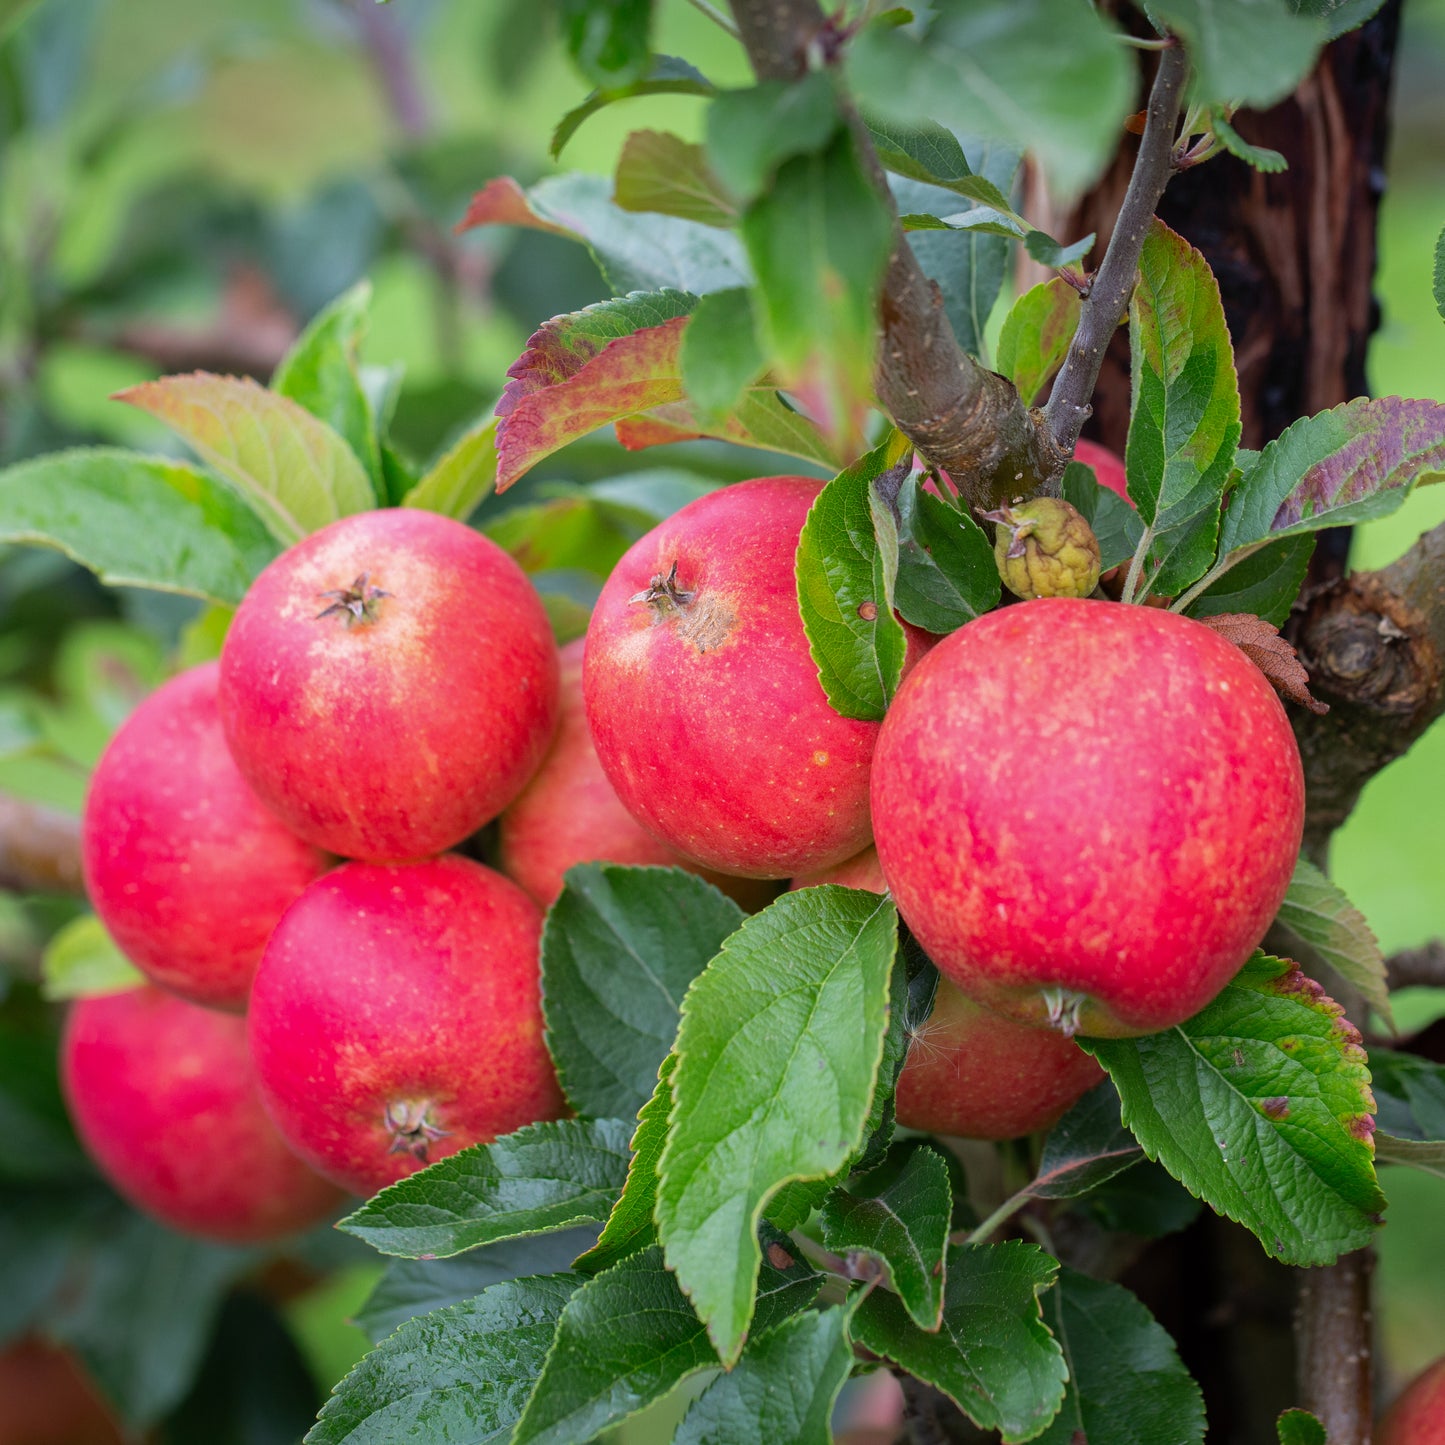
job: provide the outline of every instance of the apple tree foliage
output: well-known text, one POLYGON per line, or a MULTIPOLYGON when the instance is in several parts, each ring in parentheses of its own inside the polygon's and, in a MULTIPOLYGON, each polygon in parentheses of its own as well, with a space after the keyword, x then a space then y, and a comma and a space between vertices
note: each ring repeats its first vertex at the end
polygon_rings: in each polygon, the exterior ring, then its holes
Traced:
MULTIPOLYGON (((1165 1332, 1126 1288, 1064 1267, 1047 1246, 1052 1219, 1104 1203, 1122 1178, 1158 1178, 1155 1227, 1178 1228, 1202 1204, 1239 1222, 1282 1262, 1318 1266, 1369 1242, 1385 1207, 1376 1160, 1445 1173, 1445 1071, 1403 1053, 1371 1052, 1308 970, 1347 981, 1388 1022, 1383 959, 1366 922, 1322 873, 1302 861, 1277 924, 1294 958, 1256 954, 1211 1005, 1180 1026, 1147 1038, 1084 1041, 1109 1075, 1030 1150, 1031 1175, 982 1219, 946 1146, 895 1132, 891 1093, 935 977, 884 897, 828 885, 787 894, 751 918, 703 881, 673 870, 579 864, 547 918, 542 957, 547 1039, 573 1114, 445 1158, 366 1201, 340 1227, 392 1261, 360 1317, 376 1346, 336 1388, 307 1440, 584 1442, 687 1385, 678 1441, 828 1441, 831 1407, 850 1375, 886 1364, 935 1388, 1004 1441, 1067 1441, 1123 1419, 1138 1441, 1202 1441, 1203 1400, 1165 1332), (1041 1243, 997 1236, 1022 1211, 1041 1243)), ((119 395, 172 428, 194 462, 99 448, 50 452, 0 472, 0 540, 55 547, 111 583, 203 598, 202 656, 257 572, 281 549, 337 517, 379 506, 425 507, 463 520, 554 452, 609 424, 629 449, 710 436, 833 475, 807 519, 797 557, 799 606, 828 699, 847 717, 880 719, 901 679, 904 620, 934 634, 952 631, 1000 602, 989 539, 946 485, 924 490, 911 445, 875 408, 871 377, 892 220, 857 139, 866 130, 917 258, 938 287, 956 338, 1036 401, 1065 359, 1093 239, 1064 247, 1016 211, 1018 157, 1028 150, 1065 193, 1097 177, 1138 97, 1135 56, 1112 21, 1077 0, 935 1, 925 19, 894 9, 838 30, 802 79, 721 90, 687 59, 653 53, 651 0, 564 0, 563 31, 573 59, 597 90, 557 124, 554 154, 601 108, 625 96, 687 93, 707 104, 703 143, 641 129, 623 145, 613 180, 560 172, 526 189, 505 176, 481 183, 461 224, 534 228, 586 246, 615 296, 539 323, 497 403, 426 467, 413 466, 390 434, 388 388, 357 365, 370 294, 363 282, 322 309, 266 386, 217 374, 164 377, 119 395), (1019 296, 988 359, 983 328, 1018 246, 1059 275, 1019 296)), ((1073 464, 1063 480, 1135 602, 1157 595, 1191 616, 1248 612, 1277 626, 1291 608, 1317 530, 1385 515, 1445 470, 1445 406, 1393 397, 1353 401, 1298 422, 1258 452, 1240 450, 1240 392, 1218 288, 1200 252, 1156 220, 1144 242, 1127 318, 1132 372, 1126 503, 1073 464)), ((1368 17, 1369 3, 1150 0, 1147 17, 1188 49, 1192 133, 1268 171, 1280 158, 1247 146, 1228 123, 1236 104, 1268 105, 1293 89, 1326 40, 1368 17)), ((697 481, 660 470, 555 495, 496 516, 487 529, 534 572, 562 636, 580 631, 586 606, 565 580, 698 493, 697 481)), ((111 1270, 156 1272, 155 1306, 175 1340, 248 1259, 146 1236, 111 1270)), ((90 918, 60 933, 46 963, 55 998, 116 986, 128 969, 90 918)), ((181 1345, 124 1377, 160 1399, 190 1364, 181 1345)), ((7 1288, 7 1307, 51 1267, 42 1250, 7 1288)), ((93 1290, 135 1288, 102 1272, 93 1290)), ((23 1152, 9 1123, 0 1150, 23 1152)))

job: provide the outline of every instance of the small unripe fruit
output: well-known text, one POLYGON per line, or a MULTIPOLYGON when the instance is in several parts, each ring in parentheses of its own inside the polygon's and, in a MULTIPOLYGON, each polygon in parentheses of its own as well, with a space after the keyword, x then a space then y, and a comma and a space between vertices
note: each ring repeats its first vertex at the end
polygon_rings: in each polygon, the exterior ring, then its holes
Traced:
POLYGON ((1101 556, 1099 544, 1086 518, 1071 504, 1058 498, 1039 498, 983 515, 996 523, 995 559, 1002 581, 1015 596, 1027 600, 1045 597, 1083 598, 1092 593, 1099 581, 1101 556))
POLYGON ((1376 1445, 1445 1445, 1445 1357, 1429 1366, 1411 1382, 1396 1399, 1382 1419, 1375 1433, 1376 1445))
POLYGON ((227 742, 246 781, 295 833, 336 854, 371 860, 401 860, 434 854, 457 843, 500 812, 533 774, 552 738, 557 708, 557 652, 542 604, 518 565, 490 540, 454 521, 419 509, 394 508, 343 517, 288 550, 262 571, 238 609, 222 652, 220 706, 227 742))
POLYGON ((402 866, 348 863, 317 880, 281 919, 258 969, 249 1012, 251 1052, 266 1105, 290 1145, 319 1170, 352 1192, 367 1195, 438 1158, 565 1111, 562 1096, 543 1039, 538 952, 542 913, 517 885, 488 868, 452 854, 402 866))
POLYGON ((82 854, 87 890, 94 908, 121 950, 155 983, 204 1005, 241 1010, 267 938, 285 909, 333 860, 289 831, 259 800, 238 771, 225 744, 217 704, 218 666, 212 662, 180 674, 143 701, 115 734, 91 778, 82 827, 82 854))
POLYGON ((941 640, 904 681, 884 722, 873 769, 872 812, 879 858, 900 912, 939 969, 976 1000, 1023 1022, 1053 1022, 1066 1031, 1105 1036, 1142 1035, 1178 1024, 1211 1001, 1246 960, 1279 909, 1296 863, 1303 826, 1304 786, 1299 751, 1282 705, 1258 667, 1214 631, 1179 614, 1094 600, 1044 599, 998 609, 941 640))
POLYGON ((1071 1039, 1052 1029, 1017 1023, 975 1003, 945 978, 940 977, 932 1011, 912 1039, 896 1090, 896 1115, 899 1125, 927 1132, 990 1140, 1014 1138, 1049 1128, 1084 1092, 1104 1078, 1104 1070, 1071 1039))
POLYGON ((202 1008, 149 986, 80 1000, 71 1006, 62 1043, 62 1077, 71 1114, 84 1146, 114 1187, 138 1208, 179 1231, 225 1242, 260 1242, 286 1236, 324 1219, 340 1204, 341 1195, 289 1149, 262 1107, 246 1047, 246 1023, 241 1017, 202 1008))

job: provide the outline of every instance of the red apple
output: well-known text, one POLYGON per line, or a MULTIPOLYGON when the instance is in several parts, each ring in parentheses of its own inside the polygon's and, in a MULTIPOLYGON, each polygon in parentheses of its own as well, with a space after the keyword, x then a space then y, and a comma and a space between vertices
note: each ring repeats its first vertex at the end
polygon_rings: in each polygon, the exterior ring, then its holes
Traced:
POLYGON ((826 884, 831 884, 883 893, 888 890, 875 847, 869 847, 862 852, 831 867, 792 879, 790 890, 826 884))
POLYGON ((735 878, 696 866, 646 830, 620 802, 599 763, 586 720, 582 693, 583 639, 578 638, 561 649, 560 718, 552 746, 538 772, 498 820, 501 871, 516 882, 545 910, 562 892, 565 871, 578 862, 597 861, 628 865, 677 866, 700 874, 750 911, 765 905, 774 890, 754 879, 735 878))
POLYGON ((210 662, 173 678, 140 704, 111 740, 91 779, 82 827, 82 854, 87 890, 94 908, 122 951, 154 982, 196 1002, 215 1007, 242 1009, 266 940, 283 911, 332 860, 285 828, 246 785, 226 748, 217 707, 218 665, 210 662))
POLYGON ((1280 905, 1295 865, 1302 831, 1304 793, 1300 756, 1282 706, 1260 670, 1214 631, 1172 612, 1084 599, 1041 599, 1004 608, 970 623, 938 644, 905 680, 884 723, 873 772, 873 819, 882 869, 903 916, 939 969, 975 999, 1023 1022, 1051 1021, 1086 1034, 1125 1036, 1156 1032, 1188 1018, 1214 997, 1255 948, 1280 905))
POLYGON ((798 610, 793 562, 803 522, 823 483, 800 477, 768 477, 740 483, 695 500, 640 539, 621 559, 601 593, 588 630, 584 674, 587 715, 600 761, 619 798, 642 824, 695 863, 730 874, 761 878, 785 878, 831 866, 858 852, 869 843, 868 775, 879 724, 843 718, 832 709, 820 685, 798 610))
POLYGON ((1082 438, 1076 444, 1072 459, 1092 468, 1099 484, 1107 488, 1134 505, 1128 495, 1125 464, 1115 453, 1098 443, 1082 438))
POLYGON ((417 509, 390 509, 351 516, 329 525, 287 551, 261 573, 238 609, 222 653, 220 706, 226 737, 240 770, 262 799, 298 834, 335 854, 373 860, 400 860, 433 854, 456 843, 497 814, 521 790, 547 750, 557 716, 557 653, 541 602, 517 564, 492 542, 455 521, 417 509))
POLYGON ((1445 1358, 1436 1361, 1415 1378, 1395 1400, 1380 1422, 1375 1434, 1376 1445, 1445 1445, 1445 1358))
POLYGON ((139 1209, 179 1231, 221 1241, 258 1242, 283 1237, 327 1217, 341 1201, 339 1193, 291 1152, 266 1114, 257 1091, 246 1047, 246 1022, 240 1017, 200 1007, 149 986, 79 1000, 70 1009, 62 1045, 62 1074, 70 1111, 84 1146, 111 1183, 139 1209))
POLYGON ((317 880, 284 916, 273 935, 256 976, 249 1015, 251 1051, 266 1104, 288 1142, 317 1169, 356 1194, 369 1194, 437 1158, 564 1112, 563 1100, 543 1039, 538 952, 542 913, 520 888, 494 871, 456 855, 408 865, 347 864, 317 880))
POLYGON ((0 1354, 0 1445, 124 1445, 120 1426, 70 1352, 55 1344, 29 1336, 7 1346, 0 1354))
POLYGON ((928 1132, 990 1140, 1014 1138, 1049 1128, 1086 1090, 1105 1078, 1103 1069, 1075 1043, 1055 1030, 1017 1023, 977 1004, 944 978, 940 978, 931 1014, 911 1040, 896 1092, 896 1117, 901 1126, 928 1132))

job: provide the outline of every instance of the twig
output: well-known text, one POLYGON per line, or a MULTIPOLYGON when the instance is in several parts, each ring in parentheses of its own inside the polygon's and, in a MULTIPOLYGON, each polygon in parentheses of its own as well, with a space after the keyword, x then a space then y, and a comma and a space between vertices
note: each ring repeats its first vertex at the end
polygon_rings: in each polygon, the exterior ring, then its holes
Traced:
POLYGON ((1126 310, 1133 289, 1140 254, 1158 203, 1174 170, 1173 150, 1184 85, 1188 71, 1188 56, 1180 45, 1163 50, 1149 98, 1145 128, 1127 191, 1105 254, 1081 311, 1075 335, 1050 395, 1044 414, 1055 442, 1066 455, 1071 453, 1091 410, 1091 401, 1106 349, 1126 310))
POLYGON ((706 0, 688 0, 693 7, 735 38, 739 35, 738 29, 728 17, 718 10, 706 0))
POLYGON ((1445 941, 1433 940, 1417 948, 1404 950, 1391 955, 1387 961, 1388 981, 1391 990, 1417 986, 1445 988, 1445 941))
POLYGON ((1370 1287, 1374 1266, 1374 1249, 1367 1248, 1344 1256, 1332 1266, 1298 1271, 1296 1334, 1301 1404, 1320 1419, 1331 1445, 1370 1445, 1372 1422, 1370 1287))
POLYGON ((398 125, 409 138, 420 138, 430 130, 430 113, 422 90, 406 35, 394 10, 377 4, 372 0, 350 0, 349 8, 354 17, 360 37, 380 81, 398 125))
POLYGON ((76 894, 84 892, 80 860, 79 820, 74 816, 42 805, 0 794, 0 887, 20 892, 52 892, 76 894))
MULTIPOLYGON (((987 370, 958 347, 938 289, 924 274, 896 220, 880 301, 880 339, 876 384, 882 405, 927 462, 948 472, 970 506, 985 511, 1034 492, 1062 471, 1065 459, 1005 379, 987 370)), ((790 79, 805 73, 812 53, 834 49, 839 38, 816 0, 731 0, 731 8, 753 69, 760 79, 790 79)), ((845 99, 844 106, 860 161, 891 210, 891 191, 865 126, 845 99)))

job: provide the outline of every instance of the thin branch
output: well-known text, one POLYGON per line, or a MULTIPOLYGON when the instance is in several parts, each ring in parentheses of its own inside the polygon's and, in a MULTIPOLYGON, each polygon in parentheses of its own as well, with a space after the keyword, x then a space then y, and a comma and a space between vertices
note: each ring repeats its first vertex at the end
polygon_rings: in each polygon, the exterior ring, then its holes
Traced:
POLYGON ((0 887, 19 892, 52 892, 78 894, 83 892, 80 852, 79 821, 74 815, 0 793, 0 887))
POLYGON ((410 138, 420 138, 430 130, 431 119, 408 39, 394 8, 376 4, 374 0, 350 0, 349 6, 360 37, 379 79, 393 114, 402 131, 410 138))
POLYGON ((1145 127, 1124 200, 1103 259, 1081 311, 1075 334, 1044 411, 1054 441, 1066 455, 1071 454, 1091 410, 1091 402, 1106 349, 1125 313, 1134 285, 1139 258, 1159 201, 1174 170, 1173 149, 1188 65, 1187 53, 1177 45, 1163 51, 1150 94, 1145 127))
POLYGON ((1374 1265, 1374 1249, 1366 1248, 1340 1258, 1333 1266, 1298 1270, 1296 1329, 1301 1404, 1321 1420, 1331 1445, 1370 1445, 1372 1425, 1371 1321, 1370 1291, 1374 1265))
POLYGON ((739 33, 737 28, 730 19, 706 0, 688 0, 692 7, 707 17, 729 34, 736 38, 739 33))
MULTIPOLYGON (((983 367, 957 345, 938 287, 926 277, 896 219, 880 302, 880 340, 876 382, 880 403, 928 463, 947 471, 971 507, 985 511, 1034 492, 1061 473, 1065 459, 1008 381, 983 367)), ((804 74, 813 55, 834 56, 842 38, 815 0, 730 0, 740 37, 758 79, 790 79, 804 74)), ((884 172, 864 123, 845 101, 845 110, 860 161, 891 211, 894 207, 884 172)))
POLYGON ((1409 987, 1422 987, 1445 988, 1445 941, 1436 939, 1416 948, 1403 950, 1390 956, 1387 961, 1388 982, 1391 990, 1409 987))

